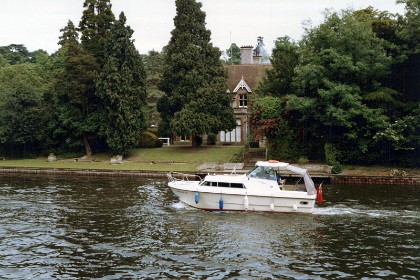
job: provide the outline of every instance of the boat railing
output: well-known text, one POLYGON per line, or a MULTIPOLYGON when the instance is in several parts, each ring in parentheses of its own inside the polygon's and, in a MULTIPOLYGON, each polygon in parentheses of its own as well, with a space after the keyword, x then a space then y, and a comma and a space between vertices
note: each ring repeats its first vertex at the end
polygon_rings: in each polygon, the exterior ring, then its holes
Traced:
POLYGON ((171 182, 178 181, 197 181, 197 179, 200 181, 202 181, 202 179, 199 175, 195 174, 191 174, 176 172, 171 172, 167 173, 168 180, 171 182))

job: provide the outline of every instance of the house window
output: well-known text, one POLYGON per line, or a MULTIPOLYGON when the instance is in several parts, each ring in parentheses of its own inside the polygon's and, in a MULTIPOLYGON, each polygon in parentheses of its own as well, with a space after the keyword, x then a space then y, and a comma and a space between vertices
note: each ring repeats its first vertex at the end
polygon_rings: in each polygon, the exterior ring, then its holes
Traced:
POLYGON ((246 108, 247 106, 247 94, 240 94, 239 97, 239 107, 242 108, 246 108))
POLYGON ((180 141, 182 142, 189 141, 188 137, 184 135, 183 135, 181 136, 180 137, 180 141))
POLYGON ((220 140, 221 142, 240 143, 242 140, 242 134, 241 119, 236 119, 236 124, 237 124, 236 128, 232 130, 227 132, 223 131, 220 132, 220 140))

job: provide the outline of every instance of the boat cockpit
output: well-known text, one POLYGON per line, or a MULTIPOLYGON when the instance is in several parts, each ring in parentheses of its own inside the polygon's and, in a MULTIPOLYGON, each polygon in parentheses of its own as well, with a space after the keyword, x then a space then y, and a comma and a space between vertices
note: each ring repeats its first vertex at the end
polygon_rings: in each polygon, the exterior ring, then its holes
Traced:
POLYGON ((249 178, 253 178, 270 180, 274 180, 278 182, 279 183, 281 182, 281 178, 280 175, 276 169, 271 167, 263 166, 256 166, 245 174, 249 178))

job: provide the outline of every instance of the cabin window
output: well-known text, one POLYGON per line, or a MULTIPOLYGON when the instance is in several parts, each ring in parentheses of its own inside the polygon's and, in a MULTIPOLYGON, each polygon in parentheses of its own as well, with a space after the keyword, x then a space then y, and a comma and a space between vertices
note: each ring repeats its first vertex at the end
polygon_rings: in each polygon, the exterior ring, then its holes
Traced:
POLYGON ((224 187, 229 188, 229 183, 223 182, 219 182, 218 185, 220 187, 224 187))
POLYGON ((201 184, 204 186, 210 186, 217 187, 217 182, 205 181, 201 184))
POLYGON ((240 94, 239 97, 239 107, 242 108, 246 108, 247 106, 247 94, 240 94))
POLYGON ((231 183, 230 186, 232 188, 244 188, 243 184, 239 183, 231 183))
POLYGON ((241 183, 234 183, 222 182, 218 182, 204 181, 202 184, 202 186, 220 187, 231 188, 244 188, 244 185, 241 183))

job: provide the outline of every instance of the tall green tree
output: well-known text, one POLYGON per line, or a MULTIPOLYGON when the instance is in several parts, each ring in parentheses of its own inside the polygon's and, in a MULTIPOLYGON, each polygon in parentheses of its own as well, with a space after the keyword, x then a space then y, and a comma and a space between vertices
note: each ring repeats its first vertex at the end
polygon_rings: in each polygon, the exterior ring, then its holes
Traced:
POLYGON ((92 54, 83 49, 78 41, 78 34, 75 30, 74 26, 70 20, 66 27, 62 29, 62 35, 59 44, 63 46, 54 56, 51 71, 54 91, 53 98, 53 102, 58 123, 55 129, 55 137, 64 139, 65 145, 70 149, 76 149, 80 146, 84 147, 86 156, 91 156, 92 152, 91 141, 96 138, 99 130, 100 116, 101 109, 96 105, 100 103, 95 93, 95 78, 99 72, 99 66, 92 54))
POLYGON ((419 28, 420 22, 420 1, 416 0, 398 0, 397 3, 405 3, 405 12, 404 23, 398 35, 407 43, 407 48, 411 50, 415 53, 420 53, 420 32, 419 28))
POLYGON ((7 156, 25 156, 24 152, 39 152, 45 137, 45 127, 46 121, 44 117, 45 113, 43 110, 43 95, 45 91, 45 80, 39 73, 38 65, 27 63, 21 63, 0 69, 0 147, 7 156))
POLYGON ((146 76, 143 63, 140 55, 136 49, 132 39, 133 30, 128 26, 126 26, 126 17, 122 12, 117 20, 111 29, 111 35, 107 42, 107 60, 96 83, 98 96, 103 100, 104 107, 106 111, 105 119, 102 124, 102 130, 105 132, 108 145, 112 152, 117 154, 128 155, 129 150, 136 146, 146 125, 143 109, 146 99, 146 76))
POLYGON ((221 54, 220 50, 210 43, 211 32, 205 28, 205 14, 201 9, 202 5, 194 0, 176 0, 176 15, 174 19, 175 29, 171 32, 172 36, 169 43, 166 47, 164 72, 160 88, 166 94, 159 100, 158 109, 161 114, 163 125, 179 135, 193 135, 192 146, 198 146, 198 137, 207 133, 216 133, 222 130, 230 130, 236 127, 232 108, 230 106, 230 97, 226 93, 226 73, 219 59, 221 54))
POLYGON ((266 76, 264 77, 257 90, 258 92, 266 95, 283 96, 292 92, 292 83, 295 75, 294 71, 299 61, 299 46, 287 36, 281 37, 276 40, 272 55, 271 61, 273 68, 266 71, 266 76))
POLYGON ((79 34, 74 24, 70 19, 67 24, 64 28, 60 29, 61 34, 62 33, 59 37, 59 41, 58 44, 62 46, 62 47, 68 44, 79 44, 79 34))
POLYGON ((84 49, 92 53, 101 67, 106 63, 106 44, 107 38, 110 34, 111 28, 115 19, 115 17, 112 11, 112 6, 109 0, 85 0, 83 5, 84 9, 82 17, 79 23, 79 29, 81 33, 81 42, 84 49))
POLYGON ((158 125, 161 120, 159 113, 157 110, 157 101, 165 94, 159 89, 159 85, 161 81, 163 72, 164 57, 163 53, 152 50, 148 52, 148 54, 143 56, 144 65, 147 76, 147 87, 148 91, 147 98, 146 110, 147 120, 150 125, 158 125))
POLYGON ((311 99, 311 108, 304 109, 301 113, 309 112, 319 125, 318 129, 322 132, 326 143, 339 146, 344 158, 349 159, 359 157, 368 156, 369 149, 373 144, 372 137, 386 125, 387 117, 383 114, 383 110, 370 107, 362 97, 383 87, 380 82, 381 78, 388 73, 391 59, 386 53, 384 47, 384 42, 375 35, 369 22, 357 20, 352 10, 344 10, 341 14, 336 13, 326 14, 325 22, 317 28, 308 30, 303 42, 303 49, 300 57, 301 63, 296 69, 295 83, 297 95, 311 99))

